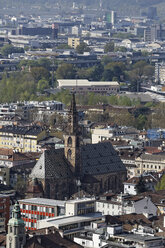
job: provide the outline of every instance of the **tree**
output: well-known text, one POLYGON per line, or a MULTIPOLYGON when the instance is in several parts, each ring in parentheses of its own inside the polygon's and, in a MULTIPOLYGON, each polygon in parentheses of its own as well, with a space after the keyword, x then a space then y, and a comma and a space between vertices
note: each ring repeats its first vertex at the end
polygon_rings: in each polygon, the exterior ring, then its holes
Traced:
POLYGON ((41 58, 38 60, 38 64, 40 67, 44 67, 45 69, 50 70, 51 64, 51 60, 50 60, 46 58, 41 58))
POLYGON ((141 176, 137 185, 136 184, 136 189, 138 194, 142 193, 146 191, 145 180, 144 182, 143 176, 141 176))
POLYGON ((136 125, 137 129, 141 130, 145 128, 145 123, 146 125, 147 120, 146 116, 142 114, 141 114, 137 117, 136 121, 136 125))
POLYGON ((81 42, 83 43, 79 43, 81 44, 77 46, 76 49, 77 53, 82 54, 85 52, 90 52, 90 50, 91 50, 85 42, 81 42))
POLYGON ((74 79, 76 74, 75 70, 72 64, 68 64, 64 63, 60 65, 59 66, 56 72, 56 78, 59 79, 74 79))
POLYGON ((8 44, 4 45, 1 49, 1 52, 3 56, 7 57, 9 54, 16 53, 24 53, 24 49, 23 48, 15 47, 14 46, 10 44, 8 44))
POLYGON ((38 82, 37 86, 37 90, 41 92, 42 93, 43 93, 45 89, 49 88, 49 82, 48 81, 44 79, 40 79, 38 82))
POLYGON ((72 47, 71 47, 67 44, 61 44, 57 46, 57 49, 72 49, 72 47))
POLYGON ((48 70, 46 68, 42 67, 32 67, 31 69, 31 73, 33 77, 36 82, 42 79, 46 79, 49 80, 50 76, 50 74, 48 70))
POLYGON ((104 48, 104 52, 106 53, 110 52, 114 52, 114 43, 112 42, 110 42, 106 44, 104 48))
POLYGON ((109 63, 104 67, 103 78, 101 78, 105 81, 112 81, 112 80, 114 77, 119 80, 116 81, 120 81, 122 75, 124 78, 124 73, 125 65, 124 67, 123 63, 113 62, 110 63, 109 63))
POLYGON ((120 51, 118 52, 126 52, 127 50, 127 48, 123 46, 119 47, 121 46, 118 46, 114 48, 114 51, 116 52, 120 51))
POLYGON ((165 189, 165 173, 161 178, 160 180, 155 187, 156 191, 163 190, 165 189))

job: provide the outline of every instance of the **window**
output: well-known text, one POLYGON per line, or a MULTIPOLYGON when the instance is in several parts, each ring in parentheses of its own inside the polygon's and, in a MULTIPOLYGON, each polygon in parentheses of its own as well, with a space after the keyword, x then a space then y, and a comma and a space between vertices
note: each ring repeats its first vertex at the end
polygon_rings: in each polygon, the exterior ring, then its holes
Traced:
POLYGON ((72 138, 70 136, 68 139, 68 145, 71 146, 72 144, 72 138))
POLYGON ((72 152, 69 148, 67 155, 67 159, 70 160, 71 160, 72 152))

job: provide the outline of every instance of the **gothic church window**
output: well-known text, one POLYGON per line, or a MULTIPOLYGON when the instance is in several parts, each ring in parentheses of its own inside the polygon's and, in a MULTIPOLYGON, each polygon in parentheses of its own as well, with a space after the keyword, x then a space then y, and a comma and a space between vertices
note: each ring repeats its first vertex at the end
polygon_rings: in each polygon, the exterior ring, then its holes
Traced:
POLYGON ((71 160, 72 151, 69 149, 67 155, 67 159, 70 160, 71 160))
POLYGON ((72 138, 70 136, 68 139, 68 145, 71 146, 72 144, 72 138))

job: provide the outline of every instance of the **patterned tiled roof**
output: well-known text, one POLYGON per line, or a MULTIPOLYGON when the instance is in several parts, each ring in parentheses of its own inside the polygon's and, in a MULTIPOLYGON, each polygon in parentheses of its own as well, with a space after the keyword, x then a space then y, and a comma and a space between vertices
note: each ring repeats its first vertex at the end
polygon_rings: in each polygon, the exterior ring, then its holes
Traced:
POLYGON ((81 147, 81 162, 82 174, 89 174, 93 175, 106 174, 115 172, 126 171, 126 167, 125 166, 122 162, 120 158, 117 154, 112 145, 110 142, 102 142, 104 143, 92 144, 88 144, 84 146, 81 147))
MULTIPOLYGON (((95 175, 106 174, 115 172, 126 171, 126 168, 119 157, 110 142, 106 142, 108 143, 103 143, 83 145, 81 148, 81 155, 80 153, 81 161, 81 176, 88 174, 89 175, 95 175)), ((45 150, 36 164, 31 173, 30 177, 33 178, 45 179, 52 178, 66 178, 72 175, 71 169, 70 165, 64 155, 64 149, 52 149, 50 150, 45 150)))
POLYGON ((72 175, 69 164, 68 165, 67 161, 64 156, 64 151, 63 149, 59 149, 55 150, 56 149, 52 149, 50 150, 45 150, 38 161, 37 162, 30 175, 31 178, 47 179, 52 178, 66 178, 72 175))

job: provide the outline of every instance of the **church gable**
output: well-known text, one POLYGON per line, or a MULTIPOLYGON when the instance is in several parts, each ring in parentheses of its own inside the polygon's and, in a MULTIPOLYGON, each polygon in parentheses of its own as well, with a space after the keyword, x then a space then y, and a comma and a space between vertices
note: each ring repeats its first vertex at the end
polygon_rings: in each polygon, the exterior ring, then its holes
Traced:
POLYGON ((35 178, 44 179, 45 177, 45 153, 43 152, 36 164, 32 170, 31 174, 28 176, 31 178, 35 178))
POLYGON ((120 172, 126 172, 126 168, 110 142, 103 142, 105 143, 91 144, 85 145, 81 147, 81 171, 82 175, 86 174, 95 175, 106 174, 120 172))
POLYGON ((70 167, 66 160, 64 156, 64 150, 62 149, 57 149, 59 150, 51 149, 53 150, 48 150, 44 151, 40 158, 33 169, 31 174, 30 176, 31 178, 46 179, 53 178, 57 178, 57 179, 70 177, 72 174, 70 167))

